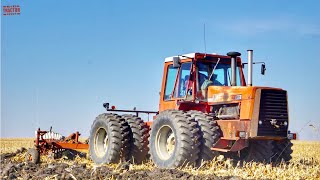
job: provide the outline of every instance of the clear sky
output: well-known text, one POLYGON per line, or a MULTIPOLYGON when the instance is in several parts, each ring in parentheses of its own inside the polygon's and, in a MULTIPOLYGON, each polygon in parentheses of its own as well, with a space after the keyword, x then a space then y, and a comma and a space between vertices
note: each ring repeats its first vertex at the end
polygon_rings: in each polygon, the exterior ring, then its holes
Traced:
POLYGON ((85 136, 89 135, 90 127, 95 117, 104 111, 101 104, 107 101, 119 108, 136 108, 142 110, 157 110, 163 69, 164 57, 187 53, 204 51, 203 24, 206 23, 206 42, 207 52, 214 52, 224 54, 232 50, 241 52, 246 60, 246 49, 253 49, 255 61, 266 61, 267 69, 265 77, 259 74, 260 66, 255 66, 253 85, 280 87, 289 91, 290 129, 299 133, 301 139, 320 140, 320 135, 316 133, 316 129, 304 124, 309 122, 315 126, 320 126, 319 94, 320 90, 319 70, 320 64, 319 54, 320 50, 320 1, 279 1, 275 0, 265 1, 152 1, 67 1, 1 0, 2 5, 21 5, 21 16, 1 16, 1 137, 33 137, 37 126, 47 130, 51 125, 55 131, 66 135, 78 130, 85 136))

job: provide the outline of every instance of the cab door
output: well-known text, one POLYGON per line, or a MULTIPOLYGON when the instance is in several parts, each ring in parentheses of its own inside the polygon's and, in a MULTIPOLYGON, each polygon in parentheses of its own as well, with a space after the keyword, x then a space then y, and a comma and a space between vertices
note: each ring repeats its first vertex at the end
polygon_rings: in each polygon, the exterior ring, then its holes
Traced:
POLYGON ((177 100, 186 98, 187 96, 185 95, 191 95, 192 92, 187 87, 189 82, 190 76, 191 62, 183 62, 179 68, 174 68, 172 64, 165 64, 163 80, 162 85, 162 89, 160 97, 159 111, 161 112, 161 111, 169 109, 177 109, 177 100))

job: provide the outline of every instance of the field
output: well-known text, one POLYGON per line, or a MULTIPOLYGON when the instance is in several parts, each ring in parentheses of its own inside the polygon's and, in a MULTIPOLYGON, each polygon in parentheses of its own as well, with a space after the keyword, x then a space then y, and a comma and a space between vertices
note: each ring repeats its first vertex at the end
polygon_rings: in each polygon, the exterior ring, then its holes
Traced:
POLYGON ((0 177, 4 178, 14 178, 21 179, 25 178, 40 179, 129 179, 127 178, 136 179, 196 179, 320 179, 320 142, 298 141, 293 141, 293 158, 289 164, 281 164, 276 166, 269 164, 262 164, 253 162, 249 162, 241 164, 233 161, 229 159, 225 159, 221 156, 209 162, 204 164, 199 168, 193 168, 189 167, 170 170, 166 170, 155 168, 151 162, 146 163, 142 165, 132 165, 124 163, 96 167, 89 159, 77 157, 74 161, 63 158, 55 160, 45 157, 41 157, 41 165, 25 164, 24 159, 25 151, 19 152, 15 152, 22 147, 29 148, 33 146, 33 139, 9 139, 0 139, 1 167, 0 177), (7 154, 7 159, 3 157, 7 154))

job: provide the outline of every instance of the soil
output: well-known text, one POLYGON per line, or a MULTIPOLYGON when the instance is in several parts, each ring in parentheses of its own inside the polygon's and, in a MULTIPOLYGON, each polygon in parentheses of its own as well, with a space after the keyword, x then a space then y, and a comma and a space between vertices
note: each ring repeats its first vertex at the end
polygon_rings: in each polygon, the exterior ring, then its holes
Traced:
POLYGON ((11 159, 18 154, 27 151, 23 148, 14 153, 8 153, 0 155, 0 179, 44 179, 49 177, 49 179, 94 179, 182 179, 180 180, 189 179, 231 179, 235 180, 240 178, 234 177, 217 177, 213 175, 194 175, 180 170, 174 169, 164 169, 152 168, 152 170, 136 170, 130 169, 130 164, 126 162, 119 165, 114 169, 106 166, 96 167, 95 168, 89 167, 85 164, 80 164, 75 161, 75 163, 71 165, 64 163, 56 162, 52 163, 48 163, 42 162, 40 164, 36 164, 28 162, 18 162, 11 159))

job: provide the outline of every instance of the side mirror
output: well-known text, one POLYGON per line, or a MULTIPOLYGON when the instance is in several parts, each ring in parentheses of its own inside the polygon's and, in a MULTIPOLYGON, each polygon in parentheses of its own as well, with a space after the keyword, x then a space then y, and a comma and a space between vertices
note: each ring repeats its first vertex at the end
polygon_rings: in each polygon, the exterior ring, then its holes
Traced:
POLYGON ((179 68, 181 65, 180 58, 178 57, 173 57, 173 67, 175 68, 179 68))
POLYGON ((262 64, 261 67, 261 74, 264 75, 265 75, 266 68, 265 64, 262 64))

